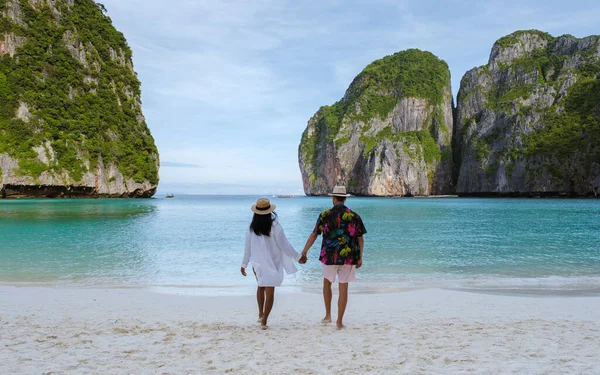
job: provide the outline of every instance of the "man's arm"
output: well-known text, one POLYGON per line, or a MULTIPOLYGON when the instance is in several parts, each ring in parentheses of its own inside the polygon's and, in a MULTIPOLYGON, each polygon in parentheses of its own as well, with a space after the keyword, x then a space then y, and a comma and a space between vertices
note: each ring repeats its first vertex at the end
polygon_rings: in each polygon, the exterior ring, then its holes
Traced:
POLYGON ((318 235, 314 232, 312 232, 309 236, 307 240, 303 250, 301 254, 302 254, 302 258, 304 259, 304 262, 306 262, 306 257, 309 250, 312 246, 318 237, 318 235))
POLYGON ((357 269, 361 267, 362 265, 363 256, 364 242, 364 238, 363 236, 359 236, 358 238, 358 242, 360 249, 360 258, 356 266, 357 269))

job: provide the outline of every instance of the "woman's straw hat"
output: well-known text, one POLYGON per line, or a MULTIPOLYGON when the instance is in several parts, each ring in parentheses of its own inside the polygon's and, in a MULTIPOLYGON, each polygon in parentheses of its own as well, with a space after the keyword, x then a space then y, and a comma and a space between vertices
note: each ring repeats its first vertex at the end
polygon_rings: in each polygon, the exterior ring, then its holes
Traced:
POLYGON ((275 209, 276 205, 270 203, 269 199, 265 198, 261 198, 257 200, 256 204, 251 207, 251 210, 255 213, 259 215, 264 215, 272 213, 275 209))
POLYGON ((352 195, 346 193, 346 187, 344 186, 335 186, 333 190, 333 193, 327 194, 330 196, 344 197, 348 197, 352 195))

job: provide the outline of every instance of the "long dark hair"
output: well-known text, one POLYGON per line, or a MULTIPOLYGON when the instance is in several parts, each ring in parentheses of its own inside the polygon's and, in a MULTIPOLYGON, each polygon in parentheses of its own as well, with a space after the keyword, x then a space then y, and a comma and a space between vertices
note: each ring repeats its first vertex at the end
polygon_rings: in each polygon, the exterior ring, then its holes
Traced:
POLYGON ((270 234, 273 222, 277 219, 277 215, 274 211, 273 213, 265 215, 254 214, 252 221, 250 225, 250 230, 252 230, 255 234, 259 236, 261 235, 270 236, 270 234))

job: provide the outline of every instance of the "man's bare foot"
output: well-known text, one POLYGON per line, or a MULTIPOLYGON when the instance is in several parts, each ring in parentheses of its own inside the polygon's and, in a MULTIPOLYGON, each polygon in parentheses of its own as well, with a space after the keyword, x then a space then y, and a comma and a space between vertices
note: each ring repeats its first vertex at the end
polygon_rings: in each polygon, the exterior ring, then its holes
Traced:
POLYGON ((346 327, 343 323, 338 321, 339 322, 336 322, 337 329, 340 330, 345 329, 346 327))
POLYGON ((326 317, 322 319, 321 322, 321 323, 326 324, 328 324, 332 322, 332 319, 330 317, 326 317))
POLYGON ((257 322, 260 323, 262 323, 263 316, 261 315, 259 315, 257 322))
POLYGON ((267 330, 268 328, 268 326, 266 325, 261 324, 260 328, 262 329, 260 330, 267 330))

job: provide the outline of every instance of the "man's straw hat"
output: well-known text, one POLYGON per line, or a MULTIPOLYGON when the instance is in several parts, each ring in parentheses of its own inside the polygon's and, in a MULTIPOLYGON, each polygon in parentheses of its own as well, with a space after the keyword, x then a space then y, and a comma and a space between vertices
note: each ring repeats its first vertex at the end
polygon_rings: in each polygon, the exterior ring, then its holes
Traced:
POLYGON ((352 195, 346 193, 346 187, 344 186, 335 186, 333 190, 333 193, 327 194, 330 196, 344 197, 348 197, 352 195))

